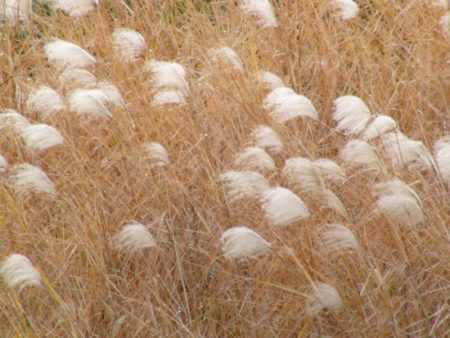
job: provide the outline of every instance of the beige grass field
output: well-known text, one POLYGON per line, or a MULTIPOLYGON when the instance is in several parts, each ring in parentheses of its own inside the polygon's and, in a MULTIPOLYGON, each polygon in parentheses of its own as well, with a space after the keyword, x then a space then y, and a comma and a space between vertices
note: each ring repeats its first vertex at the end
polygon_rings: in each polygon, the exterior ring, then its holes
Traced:
POLYGON ((348 141, 359 136, 340 133, 333 118, 333 100, 346 94, 362 98, 373 114, 385 114, 396 120, 398 129, 410 138, 422 142, 432 155, 436 140, 450 134, 450 32, 445 32, 440 19, 449 9, 426 0, 360 0, 358 16, 342 21, 332 0, 271 0, 278 26, 263 28, 255 16, 245 14, 238 1, 156 0, 103 1, 85 16, 73 17, 37 4, 31 18, 18 24, 4 22, 0 35, 0 109, 15 109, 31 123, 45 123, 59 129, 65 143, 39 152, 32 151, 15 128, 3 127, 0 113, 0 153, 9 164, 0 175, 0 261, 17 252, 27 257, 40 274, 40 285, 13 288, 0 279, 0 337, 445 337, 450 335, 450 185, 434 166, 425 170, 392 164, 385 155, 379 137, 369 141, 386 170, 377 172, 343 161, 339 153, 348 141), (268 125, 277 132, 284 146, 280 153, 270 153, 277 168, 261 171, 273 187, 280 185, 294 191, 308 207, 311 216, 280 227, 270 222, 257 195, 230 201, 220 176, 224 171, 244 169, 235 163, 236 155, 253 144, 252 131, 259 125, 268 125), (117 86, 126 104, 106 106, 113 118, 89 118, 75 114, 67 103, 73 89, 61 83, 59 70, 47 58, 43 46, 54 38, 70 41, 82 47, 96 59, 96 64, 85 68, 100 81, 108 81, 117 86), (285 179, 282 172, 285 160, 295 157, 329 158, 345 169, 348 181, 325 184, 343 203, 347 216, 330 209, 319 199, 285 179), (278 124, 263 103, 269 91, 257 75, 261 71, 272 71, 289 87, 310 99, 319 115, 318 120, 301 117, 278 124), (400 223, 378 211, 374 185, 397 177, 416 191, 424 220, 415 226, 400 223), (153 105, 157 90, 144 64, 151 59, 177 62, 185 67, 189 90, 185 104, 153 105), (223 255, 220 238, 227 228, 245 224, 271 243, 270 249, 254 258, 229 259, 223 255), (16 164, 29 163, 42 169, 54 185, 56 194, 19 193, 11 179, 16 164), (133 220, 145 224, 157 247, 134 251, 118 250, 117 235, 123 226, 133 220), (131 28, 143 34, 146 46, 135 62, 124 62, 111 41, 114 28, 131 28), (343 224, 356 236, 358 248, 331 252, 318 240, 321 229, 330 222, 343 224), (41 84, 57 90, 66 107, 50 116, 31 108, 28 99, 41 84), (342 302, 339 309, 325 306, 313 316, 309 310, 319 282, 334 286, 342 302), (144 154, 143 143, 158 142, 166 149, 171 163, 156 168, 144 154), (209 48, 231 46, 242 60, 242 73, 225 61, 212 58, 209 48))

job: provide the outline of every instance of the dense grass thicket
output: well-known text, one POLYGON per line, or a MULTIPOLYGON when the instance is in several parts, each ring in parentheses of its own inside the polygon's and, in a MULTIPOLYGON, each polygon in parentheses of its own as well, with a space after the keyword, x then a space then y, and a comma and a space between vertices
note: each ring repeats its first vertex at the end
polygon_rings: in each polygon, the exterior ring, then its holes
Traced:
MULTIPOLYGON (((52 1, 36 1, 22 20, 2 19, 0 35, 0 260, 0 337, 444 337, 450 335, 450 232, 450 140, 450 73, 450 16, 445 1, 357 0, 357 15, 346 18, 338 4, 347 1, 272 0, 265 17, 242 6, 253 1, 140 0, 103 1, 83 15, 72 15, 74 8, 56 9, 52 1), (72 42, 87 51, 75 72, 55 58, 50 46, 57 39, 72 42), (114 35, 120 27, 140 32, 131 55, 120 51, 121 38, 114 35), (369 137, 366 128, 381 113, 392 126, 369 137), (264 125, 271 128, 271 144, 258 143, 255 128, 264 125), (321 157, 335 161, 341 174, 320 169, 321 157), (261 77, 261 71, 272 71, 279 79, 261 77), (224 234, 227 228, 244 227, 224 234)), ((68 58, 78 55, 71 49, 68 58)))

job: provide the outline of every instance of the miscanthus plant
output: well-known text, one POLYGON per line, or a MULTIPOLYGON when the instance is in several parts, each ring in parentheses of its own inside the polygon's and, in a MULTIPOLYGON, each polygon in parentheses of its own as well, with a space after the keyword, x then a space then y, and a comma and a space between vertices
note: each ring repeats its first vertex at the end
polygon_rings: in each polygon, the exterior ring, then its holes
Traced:
POLYGON ((450 208, 450 158, 448 114, 450 101, 448 1, 255 0, 111 1, 81 0, 0 1, 0 337, 448 337, 448 272, 450 208))
POLYGON ((41 277, 39 273, 26 256, 16 253, 14 253, 6 257, 0 264, 0 273, 6 285, 11 288, 17 288, 20 290, 26 287, 33 286, 41 286, 42 284, 41 277))

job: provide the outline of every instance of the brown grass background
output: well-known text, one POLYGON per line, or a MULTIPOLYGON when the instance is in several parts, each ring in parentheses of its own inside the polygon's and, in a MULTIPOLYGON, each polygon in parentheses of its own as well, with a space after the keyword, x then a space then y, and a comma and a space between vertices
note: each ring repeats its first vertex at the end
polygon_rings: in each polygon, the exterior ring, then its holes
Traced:
MULTIPOLYGON (((28 114, 24 100, 33 87, 44 83, 65 94, 58 81, 58 72, 47 64, 42 46, 53 36, 76 43, 95 56, 98 64, 90 70, 99 79, 110 80, 119 88, 127 104, 126 109, 113 109, 113 121, 87 122, 67 112, 45 121, 61 130, 66 144, 36 156, 28 153, 19 138, 4 134, 0 135, 0 152, 11 164, 29 162, 43 168, 56 186, 59 195, 54 199, 33 196, 20 200, 6 184, 6 177, 0 178, 0 256, 16 252, 25 254, 48 280, 46 288, 15 291, 0 283, 0 337, 443 337, 449 333, 449 237, 450 208, 449 189, 434 172, 391 171, 391 175, 413 185, 423 201, 427 223, 415 229, 400 227, 370 213, 375 202, 369 191, 376 179, 355 171, 348 171, 349 183, 333 187, 351 215, 347 222, 312 200, 308 202, 312 217, 286 229, 268 226, 257 200, 227 205, 217 175, 233 167, 233 155, 250 143, 250 131, 258 124, 270 124, 281 136, 286 150, 275 159, 279 169, 287 158, 297 156, 334 158, 347 138, 333 131, 332 100, 341 95, 358 94, 373 111, 392 116, 406 135, 423 141, 430 150, 436 139, 450 132, 450 41, 438 23, 444 9, 431 6, 431 1, 361 0, 359 18, 341 22, 329 1, 287 0, 272 1, 280 27, 262 30, 253 18, 244 16, 234 1, 184 1, 184 8, 179 1, 129 0, 131 14, 117 1, 102 1, 99 7, 87 16, 74 19, 60 12, 45 17, 42 8, 25 27, 3 27, 0 42, 0 108, 15 108, 33 121, 42 121, 37 114, 28 114), (261 70, 269 70, 280 76, 287 85, 312 100, 320 116, 320 123, 300 119, 282 126, 275 125, 261 105, 266 93, 254 75, 261 70), (187 69, 191 95, 186 106, 151 107, 152 90, 141 67, 150 58, 179 61, 187 69), (273 250, 260 258, 240 263, 230 263, 221 257, 219 238, 224 229, 241 224, 249 226, 273 243, 273 250), (314 234, 326 222, 343 222, 353 230, 362 245, 359 252, 327 257, 319 255, 314 244, 314 234), (112 239, 124 223, 131 220, 143 221, 157 240, 159 248, 127 256, 116 252, 112 239), (340 313, 324 313, 315 319, 304 316, 306 290, 311 279, 329 283, 339 291, 344 304, 340 313), (139 62, 124 64, 112 49, 111 32, 118 27, 136 28, 145 38, 148 47, 139 62), (166 169, 149 169, 139 164, 139 145, 147 141, 161 142, 167 149, 172 163, 166 169), (244 75, 208 60, 207 49, 226 45, 234 48, 245 65, 244 75), (105 157, 111 162, 107 169, 100 166, 105 157), (17 88, 25 94, 22 98, 16 95, 17 88)), ((280 183, 278 171, 269 176, 273 185, 280 183)))

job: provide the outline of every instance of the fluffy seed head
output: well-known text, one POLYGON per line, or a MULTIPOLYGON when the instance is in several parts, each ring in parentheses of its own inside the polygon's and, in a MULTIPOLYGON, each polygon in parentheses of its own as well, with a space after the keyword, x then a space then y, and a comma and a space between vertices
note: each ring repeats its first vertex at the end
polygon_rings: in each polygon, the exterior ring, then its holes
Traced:
POLYGON ((313 163, 309 159, 301 157, 291 158, 286 160, 284 167, 282 171, 282 175, 287 181, 300 187, 305 192, 321 193, 325 187, 323 179, 320 172, 313 163))
POLYGON ((134 30, 126 28, 118 28, 114 30, 112 37, 114 46, 117 52, 120 56, 125 62, 131 62, 136 60, 140 56, 143 51, 145 47, 145 40, 143 36, 138 32, 134 30))
POLYGON ((434 0, 433 5, 439 7, 449 8, 450 4, 449 4, 448 0, 434 0))
POLYGON ((308 304, 306 310, 306 314, 309 316, 315 316, 319 314, 322 310, 326 309, 331 311, 336 312, 340 310, 342 306, 342 300, 339 294, 335 288, 328 284, 319 282, 315 282, 315 286, 311 288, 311 293, 308 297, 308 304))
POLYGON ((434 167, 434 162, 430 153, 422 142, 409 139, 407 136, 400 132, 391 132, 381 136, 385 152, 392 165, 395 167, 406 167, 412 170, 428 170, 434 167))
POLYGON ((144 70, 149 71, 152 75, 152 82, 153 86, 157 89, 167 89, 176 90, 185 94, 188 95, 189 91, 189 87, 186 78, 186 73, 185 69, 181 64, 174 62, 158 61, 153 59, 145 63, 144 70))
POLYGON ((440 17, 439 22, 442 28, 443 33, 448 36, 450 36, 450 11, 448 11, 440 17))
POLYGON ((397 127, 395 120, 388 116, 384 115, 379 115, 370 123, 364 131, 361 138, 366 141, 368 141, 378 137, 385 133, 395 130, 397 127))
POLYGON ((50 64, 60 69, 69 68, 83 68, 94 65, 96 62, 95 58, 86 51, 77 45, 68 41, 60 40, 55 40, 45 45, 44 48, 46 56, 50 64))
POLYGON ((322 177, 332 182, 341 183, 345 183, 348 179, 346 174, 343 168, 338 165, 337 163, 332 160, 324 158, 317 159, 313 162, 314 166, 320 170, 322 177))
POLYGON ((332 116, 337 125, 336 129, 341 132, 347 135, 351 135, 359 133, 364 129, 371 116, 371 113, 365 102, 358 97, 350 95, 342 96, 334 100, 334 110, 332 116))
POLYGON ((31 17, 32 13, 32 0, 2 0, 0 3, 0 17, 4 17, 8 20, 15 22, 19 20, 27 20, 31 17))
POLYGON ((8 163, 6 159, 1 155, 0 156, 0 173, 1 173, 5 172, 8 166, 8 163))
POLYGON ((29 126, 30 124, 26 118, 22 115, 16 111, 11 109, 9 109, 4 112, 0 113, 0 132, 4 129, 13 128, 19 132, 23 129, 29 126))
POLYGON ((393 193, 395 194, 383 195, 378 199, 377 204, 376 211, 380 213, 390 220, 401 225, 409 226, 413 227, 419 224, 424 222, 424 215, 422 210, 419 204, 416 199, 407 195, 400 193, 393 193))
POLYGON ((2 262, 0 266, 0 274, 8 287, 13 288, 19 288, 19 290, 29 286, 41 286, 42 284, 41 277, 38 271, 34 267, 27 257, 18 253, 14 253, 6 257, 2 262))
POLYGON ((244 70, 242 63, 242 62, 239 56, 235 51, 235 50, 229 47, 225 46, 226 47, 211 48, 208 52, 209 57, 210 57, 213 62, 217 62, 220 61, 231 66, 235 69, 240 72, 243 72, 244 70))
POLYGON ((13 188, 18 195, 25 195, 30 192, 45 194, 53 197, 56 193, 55 187, 44 171, 39 168, 28 163, 23 163, 21 164, 17 164, 11 167, 9 179, 13 188))
POLYGON ((227 200, 233 202, 243 199, 250 199, 259 198, 265 190, 269 189, 270 185, 267 179, 261 174, 257 172, 247 171, 228 171, 220 175, 220 180, 223 184, 227 200))
POLYGON ((236 156, 234 164, 241 170, 258 171, 264 171, 262 172, 273 170, 275 169, 275 163, 271 156, 266 152, 262 149, 257 147, 247 147, 241 152, 236 156))
POLYGON ((290 88, 284 87, 273 89, 266 97, 263 103, 263 108, 269 111, 274 120, 279 123, 283 123, 299 117, 308 117, 317 120, 318 118, 318 114, 310 100, 304 96, 298 94, 290 88))
POLYGON ((333 3, 339 8, 340 12, 340 18, 343 20, 347 20, 353 18, 354 18, 358 15, 359 11, 359 7, 357 3, 352 0, 332 0, 333 3))
POLYGON ((32 91, 27 100, 26 105, 29 112, 34 112, 39 113, 43 118, 51 116, 60 112, 64 109, 64 104, 59 94, 53 89, 47 86, 41 86, 33 91, 32 91))
POLYGON ((112 104, 115 106, 124 108, 123 107, 125 106, 125 102, 118 88, 113 84, 107 81, 101 81, 96 87, 96 89, 100 90, 105 94, 107 98, 107 102, 112 104))
POLYGON ((332 191, 328 189, 324 189, 321 193, 320 195, 321 199, 325 205, 325 206, 329 208, 335 212, 339 215, 345 218, 348 218, 348 214, 345 207, 342 203, 337 195, 332 191))
POLYGON ((376 196, 395 194, 402 194, 408 197, 416 200, 419 205, 423 204, 418 194, 407 184, 396 178, 385 182, 379 183, 373 185, 373 194, 376 196))
POLYGON ((91 11, 95 9, 98 4, 98 0, 51 0, 55 9, 59 9, 63 11, 67 14, 72 17, 76 17, 83 16, 87 14, 91 11))
POLYGON ((283 82, 280 77, 279 77, 273 73, 268 71, 260 71, 258 74, 258 78, 260 82, 262 82, 267 89, 273 90, 277 88, 285 87, 284 83, 283 82))
POLYGON ((146 158, 151 161, 151 166, 154 167, 162 167, 168 165, 170 162, 168 154, 166 150, 160 143, 152 142, 148 142, 143 145, 145 146, 144 147, 146 152, 146 158))
POLYGON ((286 226, 299 220, 309 218, 310 214, 308 209, 300 198, 291 191, 285 188, 279 186, 277 187, 271 188, 264 191, 261 200, 263 209, 270 224, 277 226, 286 226))
POLYGON ((116 246, 118 250, 129 252, 133 252, 138 251, 149 248, 156 247, 157 245, 155 240, 144 225, 138 222, 131 222, 131 223, 124 225, 120 231, 117 235, 115 239, 116 246))
POLYGON ((448 136, 440 139, 435 143, 434 148, 434 157, 436 161, 439 171, 442 177, 446 182, 450 183, 450 137, 448 136))
POLYGON ((355 139, 348 142, 340 152, 339 155, 342 160, 351 166, 361 166, 371 170, 379 171, 384 172, 385 170, 384 166, 380 160, 374 149, 371 145, 364 141, 355 139))
POLYGON ((62 74, 58 77, 61 84, 64 88, 74 88, 85 87, 90 85, 94 85, 97 81, 96 77, 88 71, 83 69, 75 68, 69 68, 64 70, 62 74))
POLYGON ((157 92, 154 96, 152 103, 152 106, 157 107, 168 104, 184 105, 186 102, 186 97, 183 91, 177 90, 167 89, 169 90, 161 90, 157 92))
POLYGON ((271 246, 271 244, 250 228, 243 226, 237 226, 224 231, 220 239, 224 256, 228 259, 241 259, 254 257, 265 253, 271 246))
POLYGON ((100 118, 103 119, 108 118, 106 119, 112 118, 112 115, 106 106, 109 99, 103 91, 99 89, 78 89, 69 94, 69 109, 78 115, 94 119, 100 118))
POLYGON ((316 241, 320 251, 327 255, 330 254, 341 251, 357 250, 359 246, 356 238, 350 229, 345 226, 341 224, 334 223, 325 225, 319 232, 316 241))
POLYGON ((64 143, 64 139, 60 132, 55 128, 51 126, 44 124, 35 124, 29 126, 23 130, 21 134, 25 141, 26 146, 31 152, 38 153, 55 146, 60 145, 64 143))
POLYGON ((271 128, 263 125, 259 125, 253 130, 252 135, 254 145, 257 147, 266 149, 270 152, 276 154, 280 153, 283 149, 283 144, 278 134, 271 128))
POLYGON ((241 7, 244 13, 248 15, 255 16, 258 20, 259 24, 263 27, 277 27, 278 23, 273 10, 272 6, 268 0, 242 0, 241 7))

